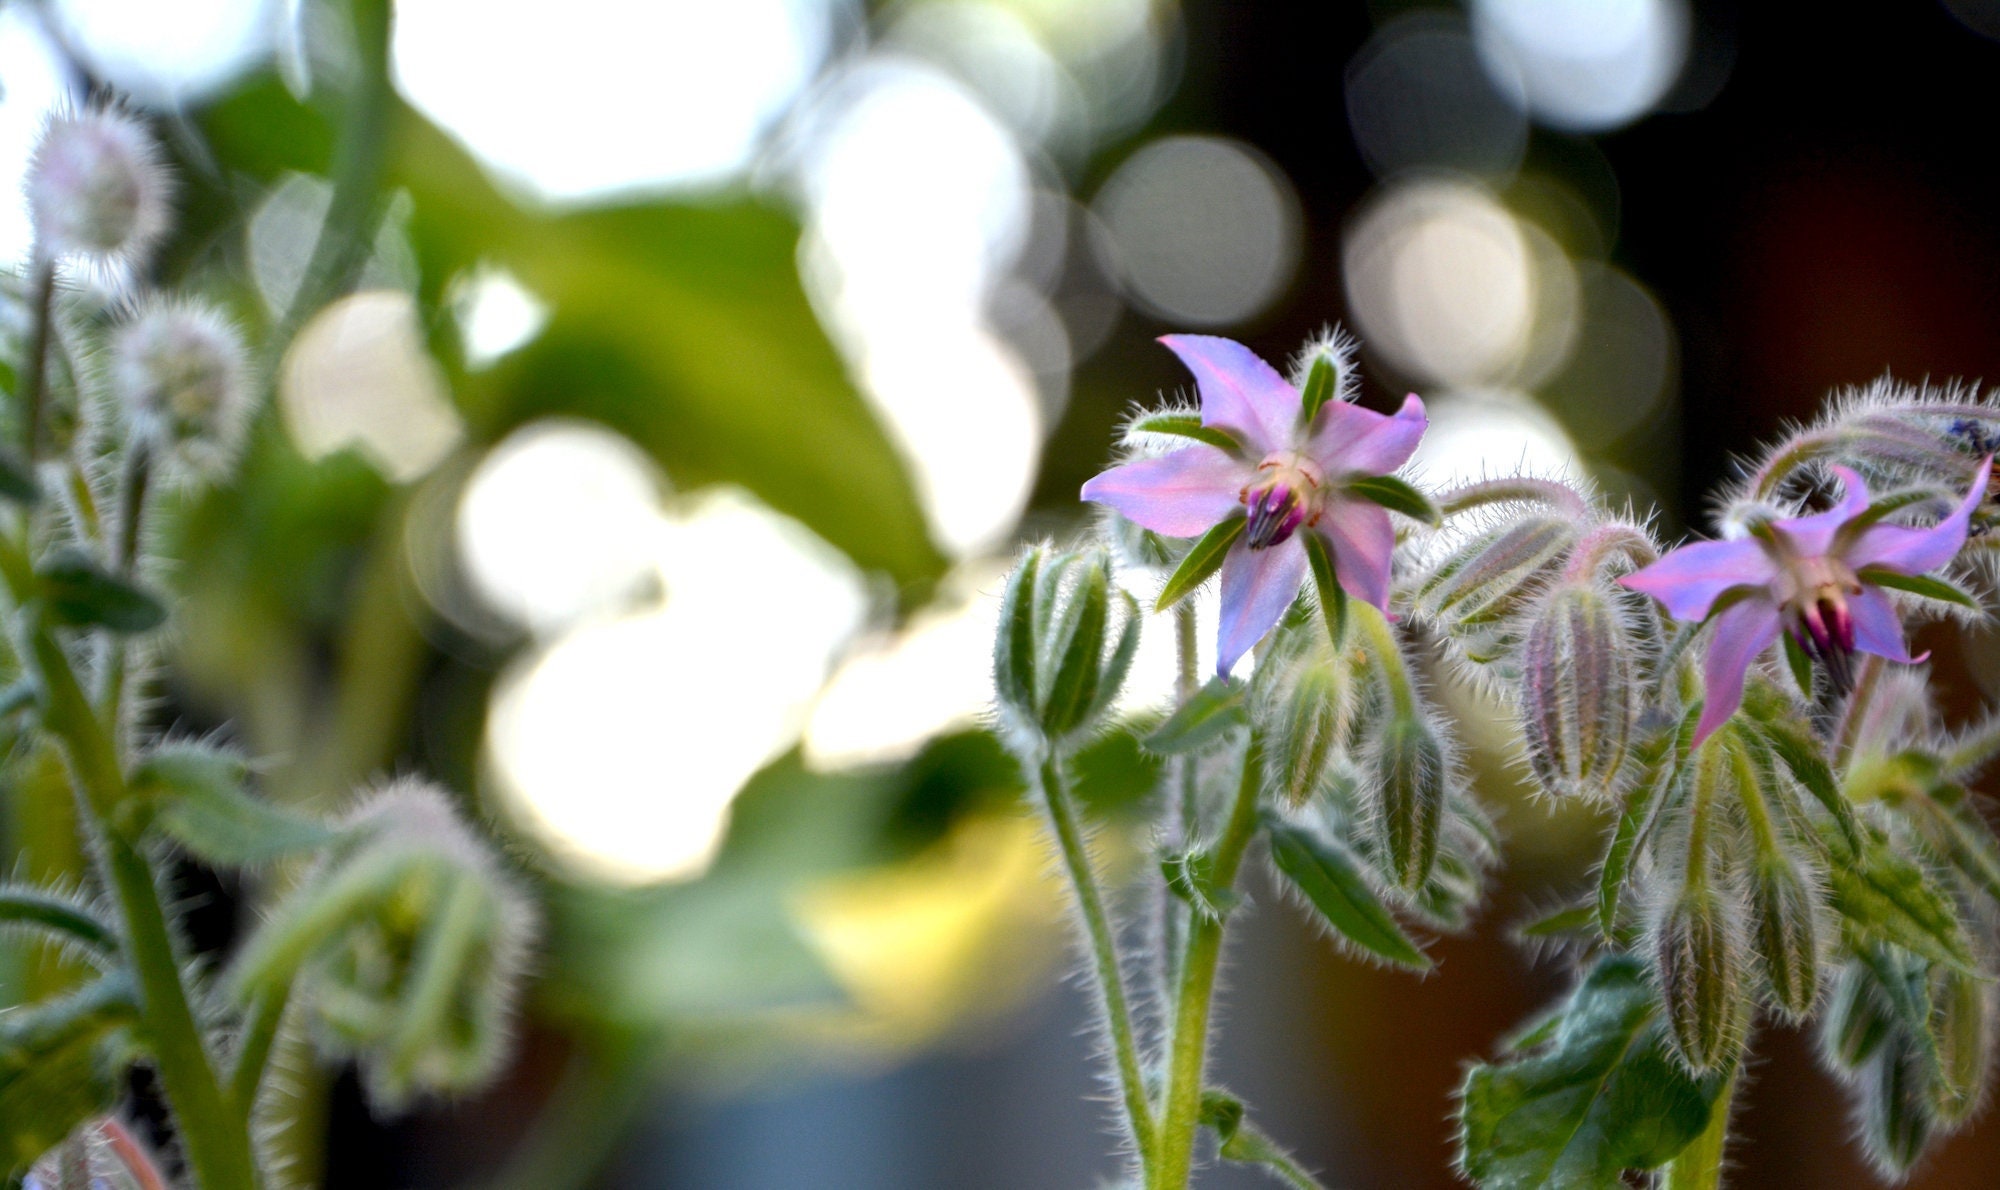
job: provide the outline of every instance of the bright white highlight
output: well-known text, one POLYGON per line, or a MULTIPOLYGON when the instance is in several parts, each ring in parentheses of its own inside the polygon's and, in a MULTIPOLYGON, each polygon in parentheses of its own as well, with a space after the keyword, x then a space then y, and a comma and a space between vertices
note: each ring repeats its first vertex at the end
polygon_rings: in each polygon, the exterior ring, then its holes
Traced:
POLYGON ((548 322, 550 308, 508 271, 494 266, 482 267, 458 284, 453 303, 460 325, 466 364, 472 370, 480 370, 531 341, 548 322))
POLYGON ((793 745, 833 657, 861 623, 867 605, 860 577, 846 560, 803 528, 739 493, 722 491, 695 500, 682 518, 662 522, 660 569, 667 598, 653 610, 579 626, 504 676, 490 708, 486 747, 495 785, 506 808, 561 861, 585 876, 624 883, 693 878, 706 869, 727 828, 729 803, 746 780, 793 745))
POLYGON ((230 82, 272 51, 278 10, 270 0, 54 0, 53 14, 69 41, 97 72, 135 99, 153 105, 172 106, 210 94, 230 82))
POLYGON ((25 264, 32 247, 33 233, 24 190, 27 165, 49 112, 72 103, 76 97, 58 65, 55 53, 40 25, 18 5, 0 6, 0 267, 19 268, 25 264))
POLYGON ((761 134, 811 76, 828 46, 831 4, 819 0, 651 0, 568 0, 554 7, 493 5, 479 0, 407 0, 397 6, 392 54, 397 83, 410 102, 459 140, 496 175, 544 200, 573 201, 720 181, 747 165, 761 134))
POLYGON ((462 570, 483 602, 524 628, 549 635, 587 616, 619 610, 639 597, 657 574, 665 480, 645 453, 627 439, 603 427, 584 422, 552 421, 533 424, 513 433, 483 459, 464 488, 457 510, 454 536, 462 570))
POLYGON ((1439 487, 1510 474, 1577 477, 1585 474, 1577 451, 1558 421, 1531 399, 1521 393, 1495 389, 1454 392, 1426 398, 1430 425, 1411 462, 1426 484, 1439 487))
POLYGON ((1122 280, 1130 297, 1157 316, 1191 326, 1219 327, 1241 322, 1265 310, 1282 292, 1297 268, 1300 228, 1297 198, 1277 167, 1247 145, 1214 137, 1169 137, 1150 144, 1125 161, 1105 183, 1093 204, 1104 231, 1093 244, 1106 271, 1122 280))
POLYGON ((1645 114, 1671 90, 1688 55, 1690 19, 1684 0, 1472 0, 1474 38, 1489 72, 1497 81, 1517 79, 1529 112, 1542 122, 1568 131, 1595 132, 1616 128, 1645 114))
POLYGON ((344 448, 353 447, 392 480, 404 483, 427 472, 459 442, 463 428, 449 397, 444 376, 423 345, 414 299, 399 290, 370 290, 349 295, 323 309, 302 328, 284 360, 278 394, 280 409, 295 445, 310 459, 319 459, 344 448))

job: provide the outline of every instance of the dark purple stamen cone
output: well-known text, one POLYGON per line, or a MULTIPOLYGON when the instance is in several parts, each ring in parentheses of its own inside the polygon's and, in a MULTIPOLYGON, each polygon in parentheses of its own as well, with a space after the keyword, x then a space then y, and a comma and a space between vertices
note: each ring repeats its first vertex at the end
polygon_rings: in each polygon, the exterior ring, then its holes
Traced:
POLYGON ((1278 483, 1251 497, 1245 543, 1252 549, 1262 549, 1278 544, 1290 538, 1305 517, 1304 503, 1295 489, 1286 484, 1278 483))

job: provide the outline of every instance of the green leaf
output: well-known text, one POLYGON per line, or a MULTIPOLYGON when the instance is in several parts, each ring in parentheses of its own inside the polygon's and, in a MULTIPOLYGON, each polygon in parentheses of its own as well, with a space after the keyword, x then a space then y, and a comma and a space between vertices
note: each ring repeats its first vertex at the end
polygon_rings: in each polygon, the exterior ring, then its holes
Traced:
POLYGON ((1197 541, 1165 584, 1156 599, 1154 611, 1163 611, 1197 588, 1221 567, 1230 548, 1247 526, 1247 517, 1238 515, 1228 518, 1211 529, 1197 541))
POLYGON ((1391 963, 1425 972, 1433 963, 1406 934, 1363 877, 1358 863, 1336 844, 1316 834, 1269 817, 1265 824, 1274 864, 1338 934, 1356 946, 1391 963))
POLYGON ((1921 867, 1878 840, 1872 840, 1858 853, 1826 865, 1832 906, 1863 937, 1892 943, 1933 961, 1969 971, 1977 969, 1969 937, 1950 899, 1921 867))
POLYGON ((290 855, 319 849, 339 838, 339 832, 324 823, 251 795, 247 790, 248 767, 239 755, 192 742, 163 745, 143 760, 133 773, 132 786, 153 808, 153 824, 211 866, 232 868, 258 866, 290 855))
POLYGON ((131 580, 114 574, 81 549, 66 547, 51 552, 36 571, 41 596, 55 622, 75 627, 101 627, 120 634, 144 633, 160 626, 168 616, 163 602, 131 580))
POLYGON ((1915 594, 1927 598, 1979 610, 1981 605, 1973 595, 1953 583, 1928 575, 1906 575, 1880 568, 1869 567, 1861 570, 1857 577, 1865 583, 1915 594))
POLYGON ((1176 436, 1199 441, 1219 448, 1233 455, 1244 455, 1244 445, 1224 428, 1204 425, 1197 414, 1155 413, 1138 419, 1129 427, 1135 431, 1176 436))
POLYGON ((60 998, 0 1012, 0 1182, 23 1175, 37 1159, 68 1136, 77 1125, 109 1108, 118 1095, 110 1064, 101 1059, 100 1044, 108 1033, 137 1019, 137 997, 129 975, 121 971, 106 975, 60 998))
POLYGON ((1338 394, 1341 379, 1332 354, 1322 353, 1315 358, 1308 372, 1301 394, 1302 401, 1300 419, 1301 427, 1311 427, 1320 409, 1338 394))
POLYGON ((79 945, 97 956, 106 957, 116 955, 120 946, 113 928, 82 902, 54 890, 24 884, 0 883, 0 935, 12 931, 32 932, 60 943, 79 945))
POLYGON ((4 499, 23 505, 32 505, 40 498, 40 489, 32 468, 11 448, 0 448, 0 499, 4 499))
POLYGON ((1035 704, 1036 670, 1034 617, 1038 574, 1045 552, 1038 548, 1025 553, 1010 578, 1004 596, 995 646, 994 675, 997 698, 1002 705, 1023 718, 1032 719, 1035 704))
MULTIPOLYGON (((1615 938, 1624 884, 1643 827, 1651 817, 1665 787, 1673 778, 1664 772, 1657 774, 1643 774, 1629 792, 1600 866, 1597 901, 1599 928, 1606 939, 1615 938)), ((1657 754, 1672 745, 1670 738, 1656 742, 1651 750, 1657 754)))
POLYGON ((1121 690, 1128 675, 1140 641, 1141 623, 1136 600, 1122 588, 1113 591, 1122 608, 1123 614, 1118 639, 1104 661, 1095 696, 1083 715, 1085 722, 1098 722, 1111 708, 1121 690))
POLYGON ((1534 1048, 1502 1064, 1477 1064, 1468 1073, 1460 1098, 1461 1170, 1484 1190, 1620 1190, 1626 1171, 1655 1169, 1672 1159, 1703 1132, 1725 1083, 1722 1075, 1693 1079, 1675 1060, 1659 1019, 1659 1004, 1641 962, 1623 954, 1598 961, 1558 1016, 1530 1035, 1534 1048))
POLYGON ((1145 750, 1162 755, 1173 755, 1199 751, 1218 741, 1230 731, 1248 723, 1243 685, 1219 676, 1213 678, 1184 703, 1163 723, 1141 741, 1145 750))
POLYGON ((1384 475, 1367 477, 1350 481, 1345 486, 1346 492, 1435 527, 1441 522, 1441 514, 1429 498, 1409 483, 1395 476, 1384 475))
POLYGON ((1557 939, 1571 936, 1594 935, 1598 933, 1598 906, 1594 902, 1569 906, 1531 921, 1515 930, 1522 939, 1557 939))
POLYGON ((1329 638, 1336 649, 1343 647, 1348 615, 1347 594, 1337 581, 1336 564, 1329 544, 1321 533, 1307 532, 1300 535, 1306 552, 1329 638))

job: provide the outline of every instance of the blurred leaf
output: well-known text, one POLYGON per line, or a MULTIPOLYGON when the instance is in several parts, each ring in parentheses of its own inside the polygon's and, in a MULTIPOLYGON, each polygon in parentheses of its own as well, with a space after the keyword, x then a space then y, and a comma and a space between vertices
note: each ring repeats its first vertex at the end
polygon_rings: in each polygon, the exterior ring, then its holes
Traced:
POLYGON ((1247 723, 1247 713, 1244 707, 1244 686, 1217 676, 1201 687, 1163 723, 1143 739, 1142 744, 1148 751, 1164 755, 1181 754, 1200 750, 1220 739, 1231 730, 1247 723))
POLYGON ((1721 1075, 1695 1080, 1675 1060, 1659 1018, 1659 1002, 1638 959, 1615 955, 1597 962, 1556 1018, 1542 1023, 1523 1040, 1528 1049, 1502 1064, 1478 1064, 1468 1072, 1460 1106, 1462 1171, 1484 1190, 1618 1190, 1626 1185, 1624 1171, 1654 1169, 1670 1160, 1703 1132, 1724 1082, 1721 1075))
POLYGON ((233 752, 189 742, 165 744, 144 759, 133 773, 132 786, 156 806, 154 824, 203 861, 217 867, 247 867, 268 863, 288 855, 315 850, 335 840, 338 832, 323 822, 253 796, 246 788, 250 770, 242 758, 233 752))
POLYGON ((1424 972, 1435 965, 1401 928, 1371 888, 1356 862, 1335 844, 1307 831, 1270 818, 1265 824, 1274 864, 1340 936, 1368 953, 1395 964, 1424 972))
POLYGON ((1302 1170, 1290 1155, 1247 1119, 1242 1102, 1223 1091, 1209 1090, 1203 1092, 1200 1103, 1200 1123, 1217 1133, 1219 1156, 1228 1161, 1267 1167, 1279 1180, 1300 1190, 1321 1190, 1321 1183, 1302 1170))
POLYGON ((0 1180, 17 1177, 85 1120, 110 1108, 118 1090, 111 1065, 100 1060, 99 1042, 110 1031, 137 1018, 136 994, 128 975, 120 972, 104 976, 65 997, 0 1012, 0 1180))
POLYGON ((41 596, 56 622, 75 627, 101 627, 120 634, 142 634, 160 626, 166 620, 167 610, 158 598, 131 580, 114 574, 83 550, 66 547, 51 552, 37 568, 41 596))

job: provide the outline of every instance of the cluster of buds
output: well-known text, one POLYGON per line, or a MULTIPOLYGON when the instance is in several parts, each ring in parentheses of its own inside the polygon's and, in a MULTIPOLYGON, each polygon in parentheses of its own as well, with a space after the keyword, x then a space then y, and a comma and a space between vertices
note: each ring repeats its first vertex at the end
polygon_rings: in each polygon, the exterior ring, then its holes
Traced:
POLYGON ((1137 647, 1139 627, 1136 602, 1123 589, 1113 589, 1109 556, 1105 551, 1061 552, 1040 546, 1025 553, 1009 580, 1002 606, 994 658, 994 680, 1002 729, 1008 739, 1027 754, 1044 755, 1073 746, 1101 723, 1120 691, 1137 647))
POLYGON ((452 1094, 475 1088, 489 1079, 509 1050, 509 1014, 530 952, 536 921, 527 899, 463 821, 442 791, 420 782, 400 781, 379 790, 361 805, 313 874, 272 911, 230 971, 230 987, 246 1005, 292 986, 304 999, 315 1041, 330 1057, 358 1059, 373 1103, 384 1111, 400 1111, 415 1094, 452 1094))

